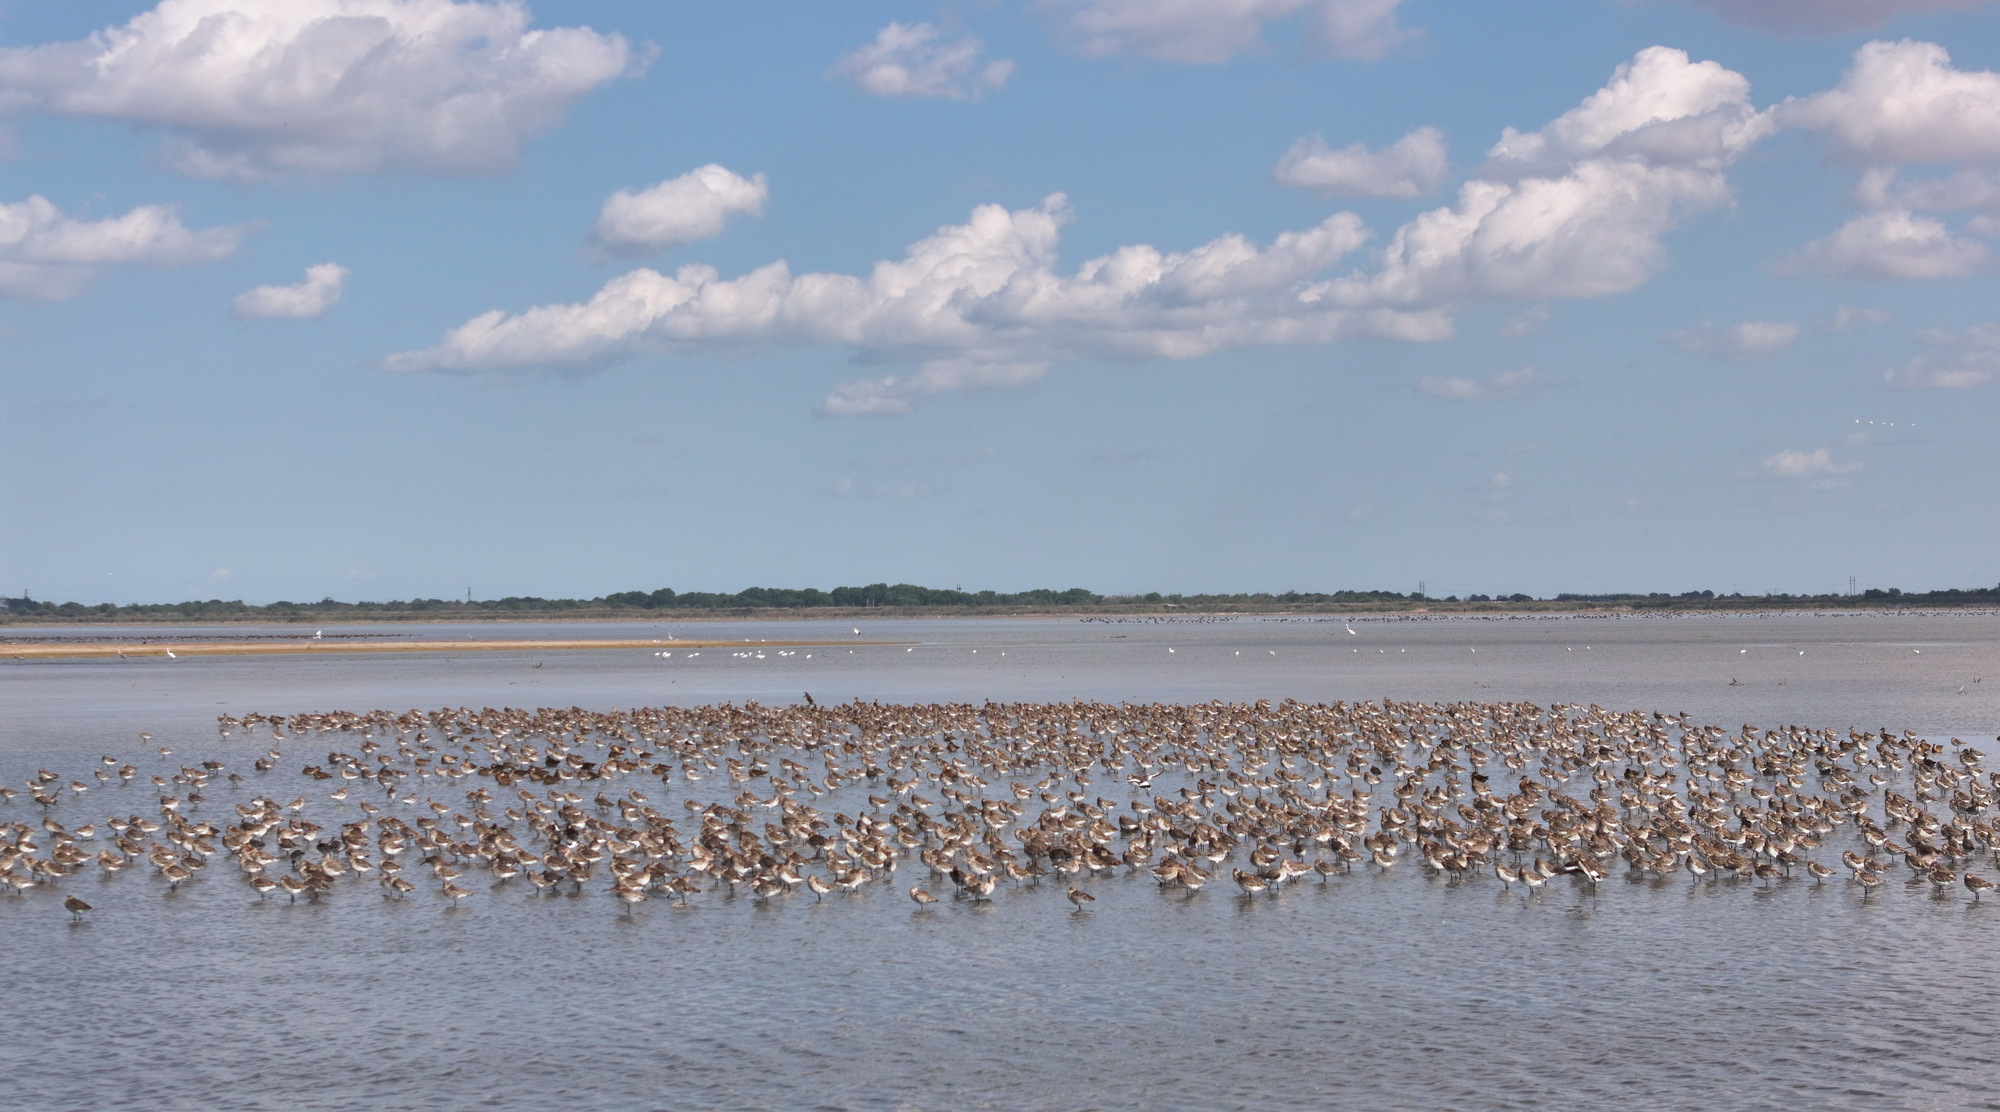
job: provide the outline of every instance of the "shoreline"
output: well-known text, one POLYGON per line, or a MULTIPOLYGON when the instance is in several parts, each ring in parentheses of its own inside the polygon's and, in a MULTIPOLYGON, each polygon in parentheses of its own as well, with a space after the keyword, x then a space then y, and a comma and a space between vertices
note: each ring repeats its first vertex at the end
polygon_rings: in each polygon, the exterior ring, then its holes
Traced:
POLYGON ((580 640, 357 641, 305 638, 281 641, 209 640, 137 640, 115 641, 46 640, 35 643, 16 641, 0 646, 0 655, 21 660, 67 658, 101 659, 174 658, 181 656, 237 656, 381 653, 555 652, 598 649, 656 649, 664 646, 676 649, 856 647, 900 645, 905 642, 856 641, 615 639, 580 640))

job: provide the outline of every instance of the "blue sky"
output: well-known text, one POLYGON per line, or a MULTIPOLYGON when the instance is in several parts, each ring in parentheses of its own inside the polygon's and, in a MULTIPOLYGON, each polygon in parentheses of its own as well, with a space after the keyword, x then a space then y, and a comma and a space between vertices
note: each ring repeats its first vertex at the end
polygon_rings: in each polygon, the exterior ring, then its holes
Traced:
POLYGON ((903 581, 981 589, 1432 591, 1777 590, 1991 585, 2000 553, 2000 309, 2000 6, 1972 0, 1565 0, 1502 6, 1383 0, 994 0, 965 4, 448 3, 444 0, 90 0, 0 4, 0 591, 86 601, 550 595, 903 581))

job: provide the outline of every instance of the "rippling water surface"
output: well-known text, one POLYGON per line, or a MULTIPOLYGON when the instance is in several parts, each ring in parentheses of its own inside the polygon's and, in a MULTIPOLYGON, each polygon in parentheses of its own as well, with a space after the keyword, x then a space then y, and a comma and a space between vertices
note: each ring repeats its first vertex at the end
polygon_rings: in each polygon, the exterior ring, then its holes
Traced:
MULTIPOLYGON (((1000 889, 993 900, 916 910, 902 892, 924 870, 909 860, 895 881, 851 896, 650 900, 629 916, 603 891, 539 898, 526 886, 486 887, 453 910, 433 888, 393 901, 360 884, 316 902, 259 901, 229 875, 202 875, 176 893, 138 866, 108 881, 92 869, 0 903, 4 1106, 28 1109, 539 1108, 611 1109, 1918 1108, 2000 1107, 2000 904, 1893 880, 1869 900, 1844 879, 1771 883, 1608 880, 1594 896, 1563 877, 1533 897, 1483 876, 1455 885, 1408 868, 1302 882, 1251 901, 1217 883, 1190 897, 1138 876, 1094 878, 1092 910, 1074 913, 1056 883, 1000 889), (67 892, 96 906, 75 926, 60 906, 67 892)), ((897 644, 662 659, 644 650, 48 662, 0 660, 0 778, 16 787, 42 767, 85 778, 105 753, 161 773, 210 757, 240 769, 268 743, 216 737, 216 714, 456 707, 619 707, 717 702, 878 701, 1528 700, 1690 713, 1696 722, 1898 730, 2000 746, 2000 617, 1960 615, 1691 619, 1121 624, 1021 621, 804 623, 392 628, 428 636, 812 638, 897 644)), ((68 826, 155 804, 145 781, 93 789, 55 809, 68 826)), ((279 769, 237 790, 285 799, 316 790, 297 770, 336 742, 289 739, 279 769)), ((23 792, 0 821, 41 820, 23 792)), ((206 805, 221 822, 234 798, 218 784, 206 805)))

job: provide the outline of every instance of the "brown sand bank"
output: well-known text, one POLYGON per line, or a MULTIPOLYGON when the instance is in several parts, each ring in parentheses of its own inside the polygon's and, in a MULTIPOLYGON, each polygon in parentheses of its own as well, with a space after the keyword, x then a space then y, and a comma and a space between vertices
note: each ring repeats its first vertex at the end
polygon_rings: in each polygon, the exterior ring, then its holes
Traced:
POLYGON ((710 641, 645 639, 599 640, 505 640, 354 641, 348 640, 226 641, 66 642, 53 639, 45 642, 0 644, 0 656, 21 659, 64 658, 119 658, 222 655, 295 655, 299 654, 525 652, 621 649, 675 650, 843 647, 898 644, 902 642, 769 640, 763 641, 723 640, 710 641))

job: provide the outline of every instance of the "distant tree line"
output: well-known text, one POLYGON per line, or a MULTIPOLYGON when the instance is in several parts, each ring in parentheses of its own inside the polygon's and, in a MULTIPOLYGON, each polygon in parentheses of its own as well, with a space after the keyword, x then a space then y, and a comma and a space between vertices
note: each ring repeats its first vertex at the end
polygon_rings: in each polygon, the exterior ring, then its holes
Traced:
POLYGON ((1449 596, 1443 599, 1387 591, 1285 592, 1281 593, 1101 595, 1081 588, 1002 592, 931 588, 908 584, 876 584, 827 590, 753 587, 734 593, 655 591, 624 591, 584 600, 515 595, 494 600, 418 599, 382 602, 345 602, 327 597, 317 602, 278 601, 262 606, 220 599, 157 604, 57 603, 24 597, 0 599, 0 612, 13 617, 152 620, 213 620, 399 617, 497 617, 589 612, 705 612, 892 608, 902 610, 1144 608, 1231 611, 1371 605, 1498 604, 1580 605, 1682 609, 1861 604, 1908 606, 2000 605, 2000 587, 1904 593, 1900 588, 1868 589, 1859 595, 1719 594, 1709 590, 1679 593, 1558 594, 1553 600, 1538 600, 1527 594, 1449 596))
MULTIPOLYGON (((1899 605, 1918 606, 1991 605, 2000 602, 2000 585, 1992 588, 1950 589, 1906 593, 1899 588, 1867 589, 1855 595, 1833 593, 1816 595, 1780 593, 1752 594, 1732 593, 1724 595, 1708 590, 1672 594, 1662 593, 1636 594, 1557 594, 1554 601, 1648 607, 1699 608, 1704 602, 1751 603, 1760 605, 1794 603, 1841 605, 1859 601, 1880 603, 1893 601, 1899 605)), ((1484 596, 1469 596, 1468 601, 1483 600, 1484 596)))

